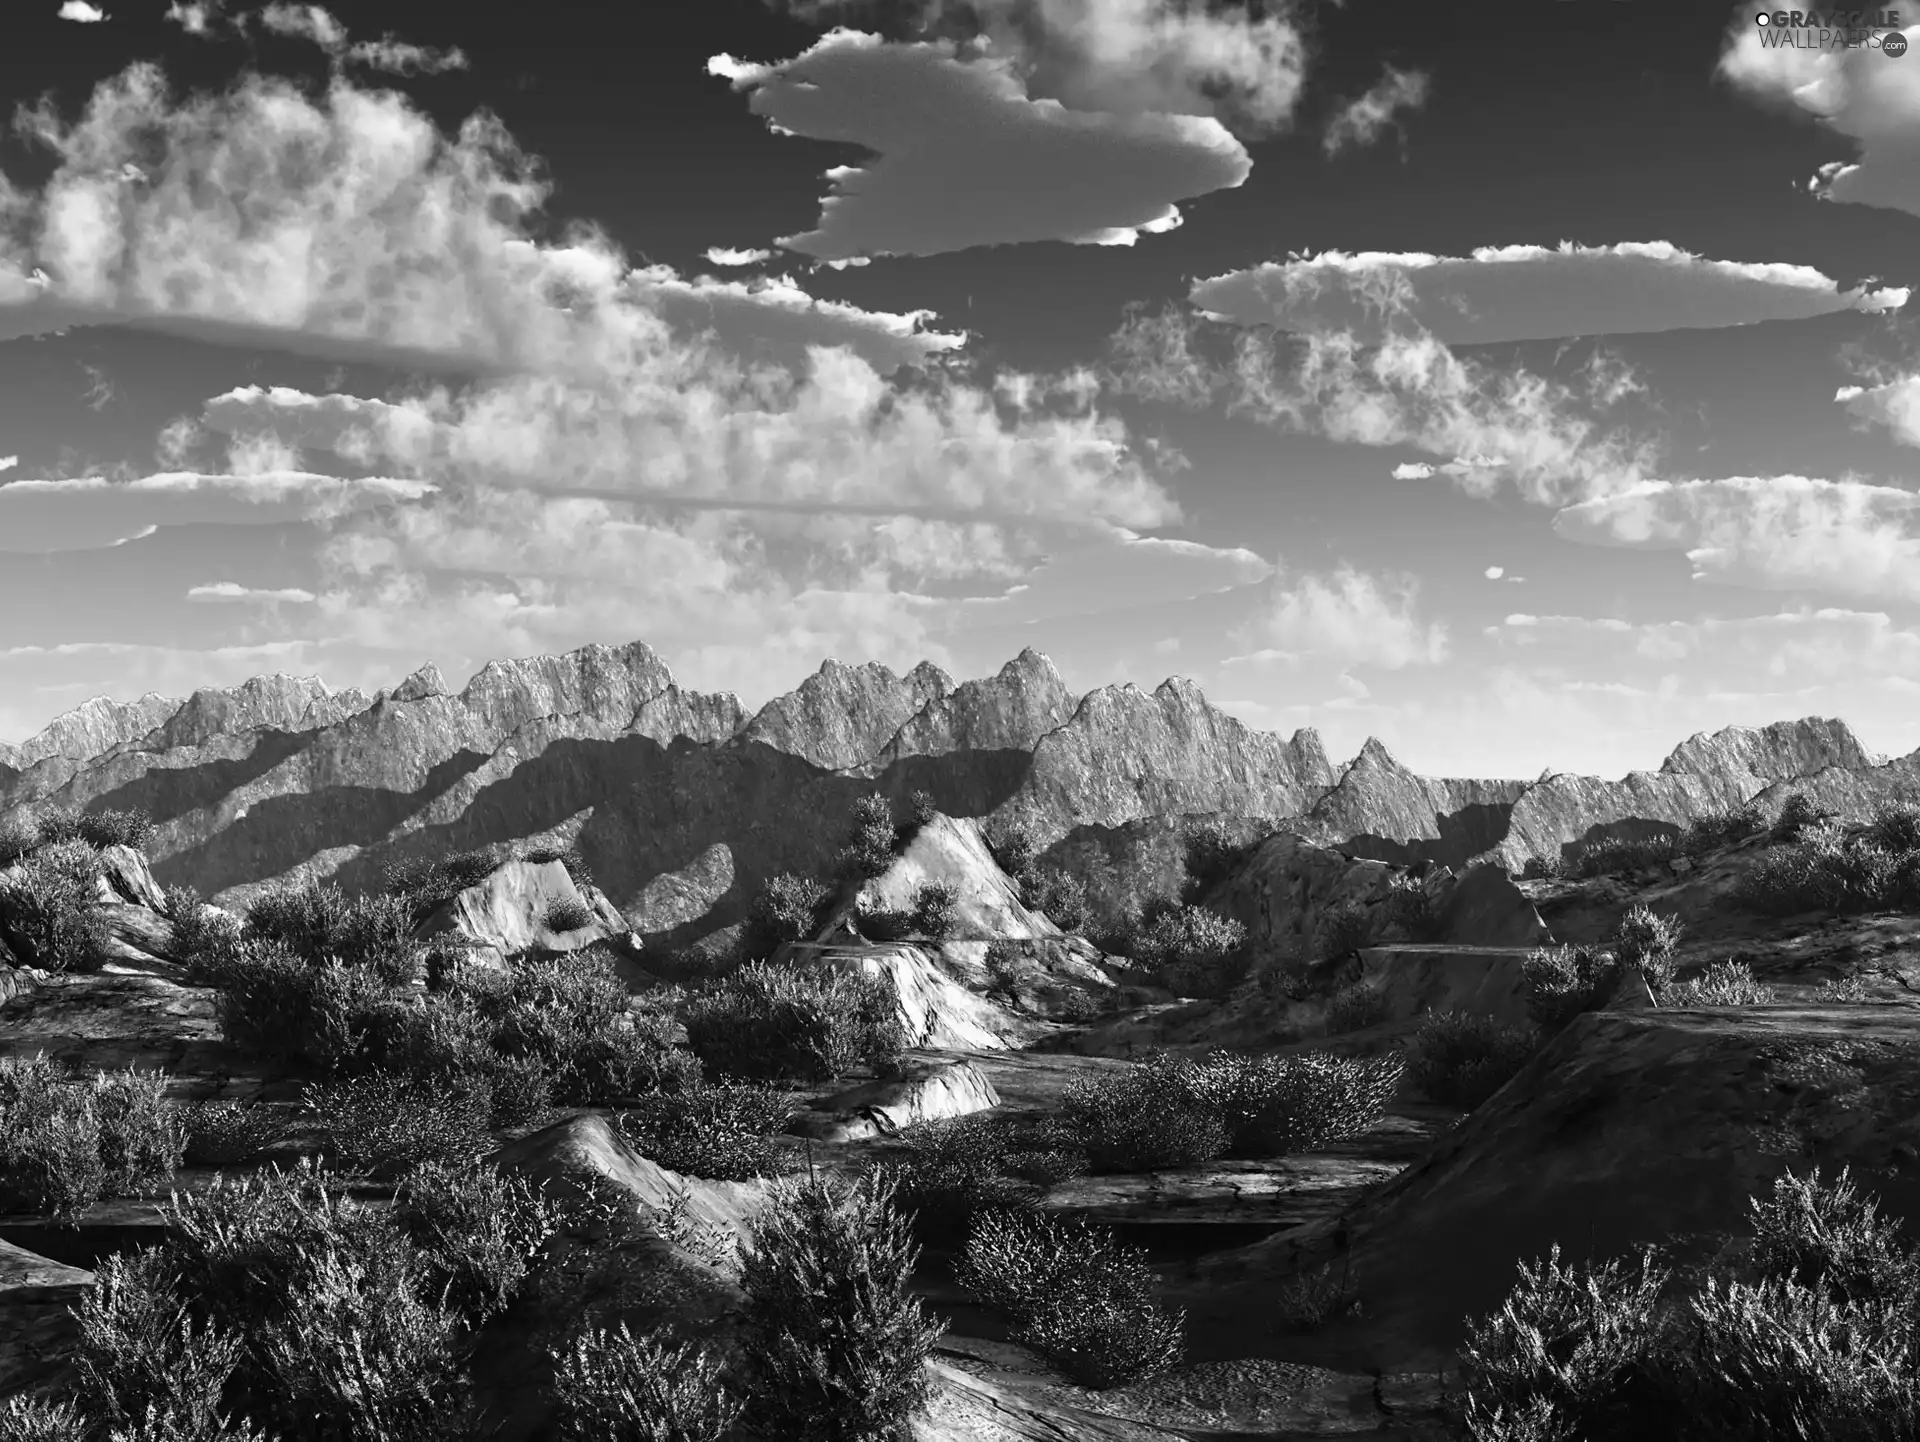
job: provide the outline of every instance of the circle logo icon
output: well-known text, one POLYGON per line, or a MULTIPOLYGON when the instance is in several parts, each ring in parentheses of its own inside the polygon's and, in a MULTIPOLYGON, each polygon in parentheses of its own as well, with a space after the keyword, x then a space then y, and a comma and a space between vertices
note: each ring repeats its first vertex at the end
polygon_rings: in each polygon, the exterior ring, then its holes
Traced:
POLYGON ((1885 54, 1896 58, 1905 54, 1909 46, 1906 36, 1901 33, 1891 33, 1882 38, 1880 47, 1885 54))
POLYGON ((1761 12, 1755 15, 1755 20, 1757 25, 1763 27, 1770 23, 1770 18, 1767 12, 1761 12))

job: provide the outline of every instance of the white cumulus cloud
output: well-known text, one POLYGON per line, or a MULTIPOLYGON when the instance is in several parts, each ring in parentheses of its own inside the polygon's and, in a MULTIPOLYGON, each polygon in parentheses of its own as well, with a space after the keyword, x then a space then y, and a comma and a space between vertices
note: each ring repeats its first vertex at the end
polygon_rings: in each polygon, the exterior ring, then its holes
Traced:
POLYGON ((85 0, 65 0, 58 10, 58 18, 78 23, 100 23, 109 18, 105 11, 85 0))
POLYGON ((1322 137, 1323 150, 1330 158, 1351 147, 1371 145, 1390 129, 1399 129, 1398 117, 1403 113, 1421 108, 1430 96, 1431 80, 1425 72, 1404 70, 1389 66, 1373 87, 1340 108, 1328 122, 1322 137))

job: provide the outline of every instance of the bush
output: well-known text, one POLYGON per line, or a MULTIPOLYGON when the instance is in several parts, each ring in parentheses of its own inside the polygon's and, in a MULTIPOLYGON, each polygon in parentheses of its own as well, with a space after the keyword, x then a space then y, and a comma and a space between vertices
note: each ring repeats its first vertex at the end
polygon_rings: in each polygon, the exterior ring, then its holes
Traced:
POLYGON ((1417 942, 1431 942, 1440 940, 1443 934, 1442 917, 1434 908, 1433 900, 1422 878, 1402 873, 1391 878, 1387 904, 1390 921, 1399 926, 1410 940, 1417 942))
POLYGON ((904 1154, 884 1164, 893 1185, 896 1203, 911 1213, 921 1235, 943 1242, 964 1240, 977 1217, 989 1210, 1028 1207, 1037 1201, 1035 1186, 1011 1176, 1010 1134, 1002 1119, 984 1112, 917 1124, 903 1131, 904 1154))
POLYGON ((302 1108, 323 1133, 327 1150, 347 1172, 388 1180, 417 1163, 429 1161, 472 1160, 494 1144, 487 1128, 489 1098, 482 1092, 450 1097, 427 1095, 403 1077, 383 1072, 373 1072, 303 1089, 302 1108))
POLYGON ((692 1051, 704 1062, 723 1074, 744 1078, 830 1080, 897 1055, 909 1043, 899 1017, 899 998, 888 980, 834 971, 774 967, 755 961, 686 1000, 680 1013, 692 1051))
POLYGON ((1920 849, 1920 808, 1910 803, 1884 803, 1876 807, 1868 824, 1867 833, 1870 840, 1884 851, 1896 855, 1920 849))
POLYGON ((1654 868, 1671 861, 1676 851, 1675 835, 1662 834, 1650 837, 1634 838, 1607 836, 1584 842, 1576 848, 1568 867, 1576 875, 1583 878, 1622 874, 1654 868))
POLYGON ((1773 988, 1754 979, 1749 963, 1729 961, 1713 964, 1699 977, 1673 984, 1662 998, 1663 1004, 1672 1007, 1710 1007, 1760 1005, 1772 1000, 1773 988))
POLYGON ((1768 829, 1764 811, 1756 803, 1749 803, 1731 813, 1708 815, 1694 818, 1676 844, 1676 849, 1687 856, 1697 856, 1711 850, 1758 834, 1768 829))
POLYGON ((1523 962, 1523 979, 1528 992, 1527 1007, 1529 1018, 1548 1032, 1556 1031, 1581 1013, 1602 1006, 1611 996, 1620 981, 1621 965, 1613 952, 1585 946, 1563 945, 1533 950, 1523 962))
POLYGON ((1219 1158, 1227 1149, 1232 1135, 1218 1110, 1197 1092, 1193 1065, 1156 1056, 1116 1074, 1077 1080, 1069 1085, 1061 1103, 1061 1117, 1095 1172, 1150 1172, 1197 1165, 1219 1158))
MULTIPOLYGON (((465 890, 486 880, 503 862, 496 848, 483 847, 455 853, 436 859, 422 859, 391 864, 386 868, 383 889, 387 895, 403 901, 416 918, 431 911, 465 890)), ((547 858, 565 861, 570 852, 560 849, 547 858)), ((532 860, 535 854, 530 852, 527 859, 532 860)))
POLYGON ((1853 835, 1831 819, 1807 823, 1795 831, 1796 840, 1780 843, 1757 857, 1738 879, 1733 896, 1746 907, 1768 914, 1785 915, 1820 909, 1849 913, 1885 908, 1912 898, 1913 852, 1898 857, 1882 849, 1869 835, 1853 835))
POLYGON ((8 938, 25 962, 55 972, 94 971, 103 959, 104 929, 96 908, 102 869, 96 850, 82 840, 65 840, 40 847, 0 875, 0 914, 5 920, 8 938))
POLYGON ((1232 873, 1250 853, 1253 848, 1235 841, 1229 829, 1218 820, 1206 820, 1188 824, 1182 836, 1185 879, 1182 900, 1193 902, 1232 873))
POLYGON ((520 1293, 542 1248, 557 1226, 557 1211, 527 1180, 483 1166, 463 1166, 428 1160, 409 1169, 396 1192, 394 1218, 399 1230, 421 1254, 433 1290, 445 1292, 454 1308, 469 1326, 477 1326, 504 1311, 520 1293))
POLYGON ((852 821, 848 839, 836 855, 836 872, 845 882, 858 883, 880 876, 891 865, 898 842, 898 835, 888 800, 878 792, 870 792, 854 803, 852 821))
POLYGON ((822 913, 831 898, 830 891, 821 883, 790 873, 784 873, 768 880, 753 899, 743 938, 747 957, 752 960, 763 960, 784 944, 809 939, 819 925, 822 913))
POLYGON ((143 811, 109 809, 81 815, 76 826, 76 837, 99 849, 115 846, 124 846, 137 850, 143 849, 156 827, 154 819, 143 811))
POLYGON ((952 884, 942 881, 929 881, 916 889, 912 917, 914 929, 929 939, 943 939, 951 934, 956 920, 957 892, 952 884))
POLYGON ((1363 981, 1357 981, 1337 991, 1329 1002, 1327 1012, 1327 1027, 1329 1034, 1339 1035, 1370 1027, 1385 1019, 1390 1008, 1388 997, 1363 981))
POLYGON ((279 940, 254 941, 215 963, 216 1012, 224 1038, 243 1050, 275 1066, 331 1074, 365 1065, 369 1024, 390 1001, 392 989, 373 976, 335 963, 313 966, 279 940))
POLYGON ((939 813, 935 797, 929 792, 923 789, 917 789, 910 794, 908 801, 909 815, 912 825, 917 829, 928 825, 939 813))
POLYGON ((1343 1264, 1337 1274, 1333 1265, 1329 1264, 1279 1283, 1275 1290, 1272 1323, 1274 1330, 1281 1333, 1306 1334, 1317 1333, 1337 1318, 1362 1312, 1360 1297, 1348 1284, 1348 1266, 1343 1264))
POLYGON ((349 897, 331 882, 273 886, 257 897, 247 910, 248 940, 276 942, 313 967, 335 961, 353 969, 371 972, 390 986, 410 985, 420 974, 420 949, 412 940, 413 912, 406 898, 388 895, 349 897))
POLYGON ((649 1334, 633 1335, 624 1322, 614 1331, 588 1327, 577 1332, 563 1349, 552 1350, 557 1429, 561 1442, 725 1442, 741 1414, 742 1405, 724 1376, 722 1364, 712 1353, 695 1345, 670 1343, 649 1334))
POLYGON ((911 1286, 918 1250, 884 1176, 870 1170, 843 1191, 816 1177, 780 1185, 760 1215, 741 1273, 746 1302, 740 1320, 740 1338, 752 1379, 746 1416, 754 1434, 799 1442, 907 1442, 912 1420, 929 1395, 924 1364, 944 1328, 927 1317, 911 1286))
POLYGON ((1662 989, 1672 981, 1674 967, 1674 953, 1684 928, 1677 915, 1658 915, 1641 903, 1635 903, 1626 913, 1617 930, 1613 949, 1621 965, 1638 967, 1654 990, 1662 989))
POLYGON ((59 1400, 16 1393, 0 1399, 0 1442, 87 1442, 92 1430, 84 1414, 69 1400, 59 1400))
POLYGON ((594 913, 582 900, 571 897, 557 897, 550 902, 544 918, 545 925, 549 931, 562 934, 578 931, 594 924, 594 913))
POLYGON ((983 1215, 955 1269, 956 1280, 977 1301, 1009 1317, 1014 1340, 1035 1348, 1082 1386, 1105 1389, 1154 1376, 1178 1362, 1183 1348, 1184 1315, 1161 1307, 1153 1298, 1153 1277, 1143 1252, 1119 1244, 1110 1232, 1078 1220, 1059 1220, 1038 1213, 999 1211, 983 1215))
POLYGON ((1336 904, 1327 911, 1320 925, 1321 941, 1320 955, 1323 960, 1334 961, 1353 955, 1369 944, 1373 930, 1373 920, 1369 908, 1349 898, 1336 904))
POLYGON ((710 1180, 743 1181, 780 1174, 790 1168, 793 1148, 778 1136, 794 1112, 793 1103, 782 1093, 762 1085, 724 1082, 695 1087, 681 1092, 637 1099, 638 1104, 618 1114, 617 1129, 641 1155, 674 1172, 710 1180))
POLYGON ((1128 954, 1139 964, 1158 974, 1161 982, 1173 990, 1202 997, 1217 997, 1230 990, 1246 972, 1247 959, 1242 950, 1246 937, 1246 926, 1209 909, 1170 901, 1156 907, 1150 903, 1128 941, 1128 954))
POLYGON ((1015 818, 998 824, 987 831, 984 838, 993 858, 1002 871, 1016 882, 1024 884, 1041 852, 1039 837, 1031 822, 1022 818, 1015 818))
POLYGON ((1086 925, 1091 913, 1086 887, 1081 879, 1060 867, 1048 866, 1032 870, 1025 891, 1025 904, 1043 914, 1064 932, 1080 932, 1086 925))
POLYGON ((85 1080, 63 1065, 40 1055, 33 1059, 0 1058, 0 1211, 46 1213, 66 1217, 85 1210, 105 1196, 144 1195, 172 1177, 185 1150, 186 1132, 180 1117, 161 1100, 165 1079, 157 1074, 97 1072, 85 1080))
POLYGON ((1816 806, 1810 799, 1800 793, 1792 793, 1786 797, 1769 830, 1769 841, 1774 844, 1797 842, 1807 828, 1833 819, 1834 813, 1830 810, 1816 806))
POLYGON ((1322 1052, 1252 1057, 1218 1050, 1199 1063, 1185 1063, 1184 1085, 1222 1120, 1227 1130, 1229 1156, 1256 1158, 1284 1156, 1321 1146, 1361 1133, 1377 1122, 1400 1085, 1405 1063, 1398 1054, 1375 1058, 1344 1057, 1322 1052))
POLYGON ((605 958, 589 951, 525 965, 505 978, 465 991, 489 1030, 487 1045, 503 1057, 525 1059, 547 1076, 553 1102, 568 1106, 596 1106, 660 1089, 673 1090, 690 1082, 699 1069, 694 1058, 673 1045, 671 1018, 651 1010, 629 1010, 629 994, 605 958))
POLYGON ((544 865, 556 861, 560 862, 577 888, 583 889, 593 884, 592 873, 577 845, 563 846, 544 846, 529 848, 522 853, 521 859, 536 865, 544 865))
POLYGON ((42 840, 39 822, 29 813, 17 810, 0 814, 0 867, 8 866, 40 845, 42 840))
POLYGON ((1504 1025, 1485 1015, 1452 1011, 1427 1014, 1407 1051, 1407 1075, 1421 1093, 1442 1104, 1471 1111, 1489 1098, 1524 1067, 1538 1049, 1538 1039, 1529 1029, 1504 1025))
POLYGON ((263 1107, 244 1107, 234 1101, 190 1102, 180 1109, 186 1136, 184 1160, 188 1165, 218 1167, 237 1165, 250 1161, 285 1134, 286 1128, 273 1110, 263 1107))

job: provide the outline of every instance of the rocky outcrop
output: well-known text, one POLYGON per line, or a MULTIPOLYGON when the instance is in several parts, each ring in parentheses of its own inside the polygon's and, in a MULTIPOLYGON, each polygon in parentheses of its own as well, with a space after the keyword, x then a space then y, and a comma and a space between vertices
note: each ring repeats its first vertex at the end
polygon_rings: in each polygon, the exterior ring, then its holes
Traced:
POLYGON ((504 957, 526 952, 565 952, 579 950, 614 937, 624 937, 628 927, 620 913, 597 890, 579 888, 560 861, 536 862, 508 861, 483 880, 451 897, 422 922, 416 933, 424 939, 446 935, 494 948, 504 957))
POLYGON ((923 663, 903 678, 877 662, 851 667, 830 659, 793 691, 770 702, 740 731, 742 742, 756 742, 804 759, 826 771, 853 768, 875 756, 912 718, 953 691, 953 679, 931 663, 923 663))
POLYGON ((920 888, 933 882, 951 887, 954 902, 950 935, 955 940, 1024 940, 1057 937, 1061 933, 1049 918, 1024 906, 1018 891, 994 861, 976 821, 934 815, 883 874, 865 883, 846 906, 857 924, 859 914, 875 911, 897 913, 913 911, 920 888))
POLYGON ((944 756, 961 752, 1032 751, 1046 734, 1069 722, 1079 702, 1048 658, 1028 647, 991 678, 964 682, 930 702, 900 728, 876 759, 883 767, 911 756, 944 756))
POLYGON ((891 1080, 876 1081, 822 1098, 794 1117, 787 1128, 791 1134, 829 1143, 846 1143, 894 1133, 906 1127, 985 1110, 998 1105, 1001 1099, 988 1078, 968 1060, 922 1060, 910 1063, 906 1076, 891 1080))
POLYGON ((116 703, 99 696, 54 719, 43 730, 16 746, 0 742, 0 762, 21 772, 53 756, 82 762, 149 733, 174 713, 182 703, 151 692, 130 703, 116 703))
POLYGON ((1889 804, 1908 805, 1920 804, 1920 751, 1873 767, 1854 769, 1834 765, 1811 775, 1796 777, 1770 785, 1753 798, 1771 812, 1782 806, 1789 795, 1800 794, 1815 806, 1831 811, 1846 821, 1867 821, 1878 807, 1889 804))
POLYGON ((1507 837, 1481 857, 1518 872, 1529 858, 1558 856, 1572 844, 1610 835, 1640 836, 1680 831, 1695 817, 1729 813, 1762 791, 1764 783, 1752 774, 1700 774, 1636 771, 1617 782, 1572 775, 1556 775, 1529 787, 1510 809, 1507 837))
POLYGON ((93 1272, 55 1262, 0 1239, 0 1396, 14 1395, 42 1383, 62 1371, 79 1337, 79 1324, 73 1312, 93 1284, 93 1272))
POLYGON ((1869 754, 1843 720, 1810 716, 1799 720, 1776 722, 1760 728, 1730 726, 1713 733, 1696 733, 1674 749, 1660 767, 1661 772, 1727 778, 1754 776, 1768 783, 1809 776, 1829 767, 1865 769, 1881 764, 1882 759, 1869 754))
POLYGON ((333 694, 318 677, 293 678, 282 674, 253 678, 233 688, 204 688, 195 692, 158 726, 132 743, 141 750, 154 751, 207 745, 221 738, 261 729, 289 732, 309 731, 332 725, 366 707, 368 700, 355 689, 333 694))
POLYGON ((1507 834, 1510 809, 1530 784, 1518 781, 1424 778, 1409 770, 1377 738, 1369 738, 1361 752, 1303 819, 1302 830, 1315 839, 1353 854, 1408 867, 1423 862, 1459 867, 1469 858, 1499 844, 1507 834))

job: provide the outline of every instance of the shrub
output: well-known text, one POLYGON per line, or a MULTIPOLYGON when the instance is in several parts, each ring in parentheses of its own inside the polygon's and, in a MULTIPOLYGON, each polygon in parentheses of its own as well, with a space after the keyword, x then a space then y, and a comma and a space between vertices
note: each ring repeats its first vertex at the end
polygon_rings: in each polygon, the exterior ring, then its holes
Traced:
POLYGON ((187 1103, 180 1112, 185 1131, 184 1161, 190 1165, 218 1167, 242 1164, 253 1159, 282 1136, 286 1129, 273 1110, 263 1107, 244 1107, 233 1101, 187 1103))
POLYGON ((889 803, 879 792, 870 792, 855 801, 849 836, 836 857, 836 872, 846 881, 857 883, 879 876, 891 865, 899 839, 889 803))
POLYGON ((1150 903, 1128 941, 1130 957, 1156 973, 1168 988, 1203 997, 1222 996, 1245 974, 1247 959, 1242 950, 1247 935, 1244 924, 1206 908, 1167 901, 1159 906, 1150 903))
POLYGON ((1391 879, 1387 901, 1388 911, 1392 923, 1397 924, 1408 938, 1417 942, 1438 941, 1443 934, 1442 917, 1435 910, 1432 897, 1422 878, 1409 874, 1399 874, 1391 879))
POLYGON ((85 1415, 70 1400, 36 1397, 16 1393, 0 1399, 0 1442, 87 1442, 92 1430, 85 1415))
POLYGON ((1819 807, 1803 794, 1795 792, 1786 797, 1769 830, 1769 839, 1773 844, 1798 841, 1808 827, 1833 819, 1833 811, 1819 807))
POLYGON ((1635 903, 1626 913, 1617 930, 1613 950, 1623 966, 1637 966, 1655 990, 1663 988, 1673 979, 1674 952, 1684 928, 1677 915, 1654 914, 1644 903, 1635 903))
POLYGON ((1251 1057, 1218 1050, 1199 1063, 1185 1063, 1184 1085, 1224 1123, 1228 1135, 1227 1152, 1237 1157, 1277 1157, 1312 1149, 1362 1132, 1377 1122, 1400 1085, 1405 1063, 1398 1054, 1374 1058, 1343 1057, 1321 1052, 1251 1057))
POLYGON ((1197 1093, 1193 1066, 1166 1057, 1154 1057, 1113 1075, 1077 1080, 1068 1086, 1061 1105, 1061 1117, 1096 1172, 1145 1172, 1199 1165, 1223 1155, 1232 1136, 1220 1113, 1197 1093))
POLYGON ((487 1029, 487 1046, 502 1056, 533 1062, 548 1077, 552 1100, 560 1105, 595 1106, 660 1089, 674 1089, 687 1083, 698 1069, 693 1057, 673 1046, 671 1018, 650 1010, 629 1011, 629 995, 605 958, 589 951, 525 965, 507 976, 464 990, 487 1029))
POLYGON ((274 1065, 331 1074, 365 1064, 368 1033, 372 1021, 389 1002, 392 990, 375 976, 334 963, 313 966, 278 940, 254 941, 218 962, 212 979, 218 991, 216 1012, 224 1037, 239 1048, 274 1065))
POLYGON ((7 866, 29 853, 43 842, 38 820, 29 813, 16 810, 0 815, 0 867, 7 866))
POLYGON ((39 847, 0 876, 0 915, 4 915, 10 939, 28 963, 55 972, 93 971, 100 964, 105 933, 96 908, 102 871, 97 851, 82 840, 66 840, 39 847))
POLYGON ((1652 868, 1671 861, 1676 849, 1675 835, 1663 834, 1641 838, 1606 836, 1583 842, 1576 848, 1569 867, 1576 875, 1585 878, 1626 873, 1652 868))
POLYGON ((1676 849, 1689 856, 1695 856, 1767 830, 1767 819, 1763 810, 1756 804, 1751 802, 1730 813, 1708 815, 1694 818, 1676 843, 1676 849))
POLYGON ((572 897, 556 897, 550 903, 545 914, 544 921, 548 930, 557 933, 567 933, 582 930, 594 923, 594 913, 582 900, 572 897))
POLYGON ((1275 1289, 1272 1323, 1274 1330, 1282 1333, 1309 1334, 1317 1332, 1339 1317, 1362 1312, 1359 1294, 1349 1286, 1347 1266, 1343 1265, 1337 1273, 1330 1263, 1314 1270, 1281 1282, 1275 1289))
POLYGON ((1031 822, 1022 817, 1000 823, 986 832, 985 839, 991 855, 1002 871, 1018 883, 1024 883, 1038 858, 1041 851, 1038 835, 1031 822))
POLYGON ((1562 855, 1557 854, 1549 856, 1530 856, 1524 861, 1519 879, 1530 881, 1562 879, 1570 874, 1572 868, 1562 855))
POLYGON ((639 1153, 670 1171, 711 1180, 744 1181, 785 1172, 791 1163, 792 1147, 778 1137, 795 1108, 784 1094, 764 1085, 724 1082, 699 1086, 674 1094, 658 1094, 637 1100, 638 1104, 618 1115, 617 1128, 639 1153))
POLYGON ((1025 892, 1026 904, 1044 915, 1063 931, 1071 933, 1082 931, 1091 915, 1086 886, 1080 878, 1055 865, 1032 870, 1025 892))
POLYGON ((1620 963, 1613 952, 1585 946, 1565 945, 1533 950, 1523 962, 1523 980, 1528 992, 1527 1007, 1530 1018, 1548 1032, 1558 1030, 1579 1014, 1605 1004, 1620 981, 1620 963))
POLYGON ((154 819, 143 811, 109 809, 81 815, 75 826, 75 837, 96 848, 102 849, 113 846, 124 846, 137 850, 142 849, 150 838, 156 826, 154 819))
POLYGON ((1356 900, 1348 899, 1336 904, 1327 911, 1321 922, 1321 958, 1330 961, 1339 960, 1352 955, 1369 944, 1373 930, 1373 919, 1368 908, 1356 900))
POLYGON ((1246 858, 1252 848, 1235 841, 1231 832, 1222 822, 1212 819, 1191 823, 1185 828, 1182 837, 1185 880, 1182 899, 1192 902, 1223 880, 1246 858))
POLYGON ((912 1420, 929 1395, 924 1364, 944 1328, 927 1317, 911 1286, 918 1251, 885 1177, 871 1170, 843 1191, 816 1177, 781 1184, 760 1215, 741 1273, 746 1300, 739 1333, 753 1382, 746 1414, 752 1431, 762 1436, 802 1442, 907 1442, 912 1420))
POLYGON ((324 1133, 328 1150, 347 1171, 387 1179, 422 1161, 470 1160, 493 1145, 486 1126, 488 1098, 484 1094, 444 1097, 429 1096, 400 1076, 379 1072, 350 1077, 335 1084, 306 1086, 301 1097, 303 1108, 324 1133))
POLYGON ((944 881, 930 881, 918 887, 915 893, 912 919, 914 930, 931 939, 943 939, 951 934, 956 920, 957 892, 952 884, 944 881))
POLYGON ((894 988, 885 978, 803 968, 775 968, 756 961, 687 999, 681 1014, 691 1049, 701 1060, 724 1074, 746 1078, 789 1078, 814 1081, 837 1078, 859 1066, 895 1056, 907 1045, 894 988))
POLYGON ((922 828, 931 822, 939 813, 935 797, 929 792, 923 789, 915 789, 908 798, 909 817, 914 828, 922 828))
POLYGON ((1753 909, 1776 916, 1818 909, 1853 912, 1891 906, 1909 890, 1914 872, 1906 857, 1897 857, 1882 849, 1870 836, 1849 834, 1833 820, 1811 822, 1797 830, 1797 840, 1778 845, 1756 858, 1739 877, 1734 890, 1735 899, 1753 909))
POLYGON ((1859 1194, 1845 1167, 1831 1184, 1822 1184, 1817 1166, 1801 1177, 1788 1172, 1775 1178, 1769 1199, 1749 1198, 1753 1237, 1745 1256, 1746 1265, 1759 1280, 1794 1279, 1844 1302, 1909 1307, 1920 1292, 1920 1259, 1900 1235, 1899 1223, 1880 1215, 1877 1200, 1859 1194))
POLYGON ((1363 981, 1357 981, 1337 991, 1329 1001, 1327 1013, 1327 1026, 1330 1034, 1338 1035, 1370 1027, 1385 1019, 1391 1006, 1385 992, 1378 991, 1363 981))
POLYGON ((431 1160, 414 1166, 405 1175, 395 1197, 394 1222, 422 1255, 434 1291, 445 1290, 454 1309, 473 1327, 502 1312, 515 1299, 531 1272, 532 1263, 557 1226, 557 1210, 523 1178, 503 1174, 487 1166, 456 1166, 431 1160))
POLYGON ((1653 1264, 1651 1250, 1642 1253, 1637 1273, 1614 1261, 1584 1269, 1562 1268, 1556 1243, 1543 1265, 1518 1264, 1520 1279, 1500 1311, 1470 1327, 1460 1355, 1465 1420, 1474 1438, 1561 1439, 1656 1436, 1662 1389, 1651 1386, 1666 1339, 1659 1300, 1669 1275, 1653 1264))
POLYGON ((722 1442, 730 1436, 743 1406, 724 1376, 721 1363, 712 1353, 695 1345, 670 1343, 649 1334, 633 1335, 624 1322, 614 1331, 588 1327, 577 1332, 563 1349, 552 1350, 558 1433, 563 1442, 722 1442))
POLYGON ((1014 1340, 1035 1348, 1082 1386, 1106 1388, 1152 1377, 1178 1362, 1183 1349, 1184 1315, 1161 1307, 1152 1296, 1153 1277, 1143 1252, 1119 1244, 1110 1232, 1077 1220, 1059 1220, 1038 1213, 999 1212, 983 1215, 955 1269, 957 1281, 979 1302, 1008 1316, 1014 1340))
POLYGON ((1760 1005, 1772 1001, 1772 987, 1753 978, 1749 963, 1729 961, 1713 964, 1700 976, 1671 986, 1662 999, 1665 1005, 1677 1007, 1701 1006, 1706 1007, 1760 1005))
POLYGON ((161 1101, 165 1078, 157 1074, 99 1072, 83 1080, 66 1067, 41 1055, 33 1059, 0 1058, 0 1210, 73 1215, 108 1195, 142 1195, 170 1178, 180 1163, 185 1145, 185 1129, 176 1113, 161 1101))
POLYGON ((743 938, 746 954, 752 960, 763 960, 784 944, 804 940, 811 936, 820 923, 821 913, 831 897, 826 887, 815 881, 790 873, 784 873, 768 880, 753 900, 743 938))
POLYGON ((1469 1111, 1480 1105, 1523 1068, 1537 1050, 1538 1040, 1529 1029, 1505 1025, 1485 1015, 1452 1011, 1427 1014, 1407 1051, 1407 1075, 1416 1088, 1434 1101, 1469 1111))
MULTIPOLYGON (((383 887, 385 893, 404 902, 416 917, 431 911, 465 890, 484 881, 500 867, 502 859, 496 848, 482 847, 455 853, 436 859, 419 859, 390 864, 385 871, 383 887)), ((568 852, 562 849, 548 858, 565 861, 568 852)))
POLYGON ((1867 828, 1868 837, 1884 851, 1895 855, 1920 849, 1920 808, 1910 803, 1883 803, 1875 808, 1867 828))
POLYGON ((1037 1200, 1032 1184, 1023 1185, 1006 1173, 1010 1162, 1007 1131, 1000 1118, 987 1114, 972 1114, 917 1124, 901 1132, 905 1153, 884 1165, 894 1188, 894 1202, 911 1213, 921 1234, 940 1241, 963 1240, 977 1217, 988 1210, 1027 1207, 1037 1200))

